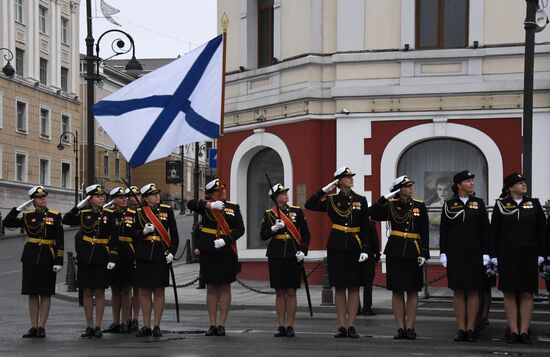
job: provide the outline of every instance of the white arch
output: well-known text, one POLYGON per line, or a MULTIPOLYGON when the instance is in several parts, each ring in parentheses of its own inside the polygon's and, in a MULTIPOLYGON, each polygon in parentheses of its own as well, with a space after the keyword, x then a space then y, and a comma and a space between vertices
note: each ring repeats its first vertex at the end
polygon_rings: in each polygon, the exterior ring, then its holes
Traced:
MULTIPOLYGON (((284 174, 284 183, 286 187, 293 188, 293 180, 292 163, 290 153, 284 141, 276 135, 270 133, 266 133, 263 129, 256 129, 253 134, 247 138, 242 142, 234 153, 231 165, 230 180, 230 195, 231 199, 239 203, 244 220, 245 230, 247 223, 247 176, 248 168, 253 157, 260 151, 266 148, 270 148, 276 151, 281 158, 283 164, 284 174)), ((246 232, 244 237, 238 240, 238 249, 246 249, 247 245, 246 232)), ((256 254, 248 254, 245 250, 243 253, 238 255, 242 258, 253 257, 261 257, 256 254)), ((289 201, 293 203, 293 190, 289 190, 289 201)), ((265 251, 265 248, 260 251, 265 251)))
MULTIPOLYGON (((478 129, 464 125, 438 121, 432 123, 419 125, 405 130, 398 134, 389 142, 384 150, 381 160, 380 167, 380 180, 381 194, 384 194, 384 187, 388 186, 395 177, 397 173, 397 165, 402 154, 410 147, 419 142, 430 139, 445 138, 459 139, 475 146, 485 155, 488 167, 488 189, 487 194, 488 200, 487 204, 492 206, 492 201, 499 196, 502 182, 503 172, 503 160, 499 149, 495 142, 487 135, 478 129)), ((381 244, 383 248, 387 242, 387 237, 383 234, 381 238, 381 244)), ((385 263, 382 268, 385 273, 385 263)))

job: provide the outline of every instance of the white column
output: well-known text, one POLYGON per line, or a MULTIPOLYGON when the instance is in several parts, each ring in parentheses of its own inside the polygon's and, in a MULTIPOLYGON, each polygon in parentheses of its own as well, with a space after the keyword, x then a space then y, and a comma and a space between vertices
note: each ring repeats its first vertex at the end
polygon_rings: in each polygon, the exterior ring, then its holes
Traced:
POLYGON ((24 60, 26 64, 27 72, 27 76, 35 80, 39 80, 39 60, 40 58, 39 45, 38 16, 39 2, 32 0, 26 0, 24 3, 24 14, 26 28, 27 43, 25 56, 24 60))
POLYGON ((415 6, 415 0, 401 0, 401 48, 404 48, 405 44, 409 45, 411 49, 415 49, 415 15, 416 11, 415 6))
POLYGON ((51 18, 50 35, 51 33, 50 42, 50 86, 60 88, 60 74, 61 42, 60 27, 61 5, 59 2, 51 2, 50 9, 51 13, 50 20, 51 18))
POLYGON ((337 51, 359 51, 364 49, 364 40, 365 30, 364 26, 365 18, 365 0, 339 0, 337 3, 337 51))

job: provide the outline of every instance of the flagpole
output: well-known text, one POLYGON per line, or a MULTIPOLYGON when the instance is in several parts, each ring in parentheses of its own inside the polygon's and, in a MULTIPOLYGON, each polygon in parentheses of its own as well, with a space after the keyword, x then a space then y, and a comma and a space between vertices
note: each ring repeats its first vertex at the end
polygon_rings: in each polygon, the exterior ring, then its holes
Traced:
MULTIPOLYGON (((218 140, 217 163, 217 174, 219 182, 219 191, 221 194, 223 185, 222 182, 222 176, 223 158, 222 141, 224 134, 224 115, 225 93, 225 83, 226 61, 226 50, 227 30, 229 23, 228 15, 224 12, 221 19, 221 23, 223 30, 223 36, 222 75, 221 98, 220 128, 220 135, 218 140)), ((218 221, 216 232, 217 230, 216 236, 219 237, 220 229, 219 223, 218 221)))

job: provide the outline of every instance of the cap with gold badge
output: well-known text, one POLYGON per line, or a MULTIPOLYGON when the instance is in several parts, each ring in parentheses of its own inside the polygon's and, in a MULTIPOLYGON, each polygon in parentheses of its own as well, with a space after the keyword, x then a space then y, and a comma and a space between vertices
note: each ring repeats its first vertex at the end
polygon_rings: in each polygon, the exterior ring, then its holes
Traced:
POLYGON ((353 177, 355 175, 349 167, 339 167, 334 173, 334 178, 336 179, 340 179, 347 176, 353 177))
POLYGON ((145 197, 146 196, 160 193, 160 191, 156 186, 154 183, 149 183, 142 187, 140 190, 141 195, 145 197))
POLYGON ((85 188, 85 193, 87 196, 98 195, 105 195, 106 193, 102 185, 98 184, 94 184, 85 188))
POLYGON ((48 195, 48 193, 44 188, 43 186, 33 186, 32 188, 28 190, 28 194, 31 199, 33 199, 39 197, 44 197, 48 195))
POLYGON ((289 191, 289 188, 285 188, 282 184, 278 183, 277 183, 268 191, 268 195, 271 197, 275 197, 282 193, 285 193, 289 191))

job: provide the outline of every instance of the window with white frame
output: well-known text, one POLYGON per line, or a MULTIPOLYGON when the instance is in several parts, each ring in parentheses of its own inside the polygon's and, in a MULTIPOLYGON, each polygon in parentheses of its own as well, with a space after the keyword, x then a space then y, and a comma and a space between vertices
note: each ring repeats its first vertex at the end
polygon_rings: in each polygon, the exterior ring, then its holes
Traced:
POLYGON ((49 185, 50 175, 50 160, 46 158, 40 158, 39 161, 39 184, 44 185, 49 185))
POLYGON ((49 139, 50 137, 50 110, 46 108, 41 107, 40 110, 40 120, 39 118, 40 126, 40 137, 49 139))
POLYGON ((15 170, 15 180, 18 181, 26 181, 27 179, 27 156, 25 153, 21 152, 16 152, 15 157, 15 163, 16 167, 15 170))
POLYGON ((16 47, 15 62, 15 66, 16 74, 20 76, 24 76, 24 50, 17 48, 16 47))
POLYGON ((23 0, 15 0, 15 20, 20 23, 23 23, 23 0))
POLYGON ((61 187, 64 188, 72 188, 70 187, 71 177, 71 164, 68 162, 62 162, 61 165, 61 187))
POLYGON ((48 33, 46 32, 47 28, 47 20, 48 10, 46 7, 40 6, 39 7, 39 29, 40 33, 44 34, 48 33))
POLYGON ((40 70, 39 74, 40 78, 40 83, 46 85, 47 85, 48 75, 48 62, 46 59, 42 58, 40 58, 40 70))
POLYGON ((61 88, 64 92, 68 92, 68 74, 69 70, 67 68, 63 67, 61 67, 61 88))
MULTIPOLYGON (((70 115, 63 113, 61 115, 61 134, 68 132, 70 132, 70 115)), ((70 134, 66 134, 62 136, 62 142, 66 144, 70 143, 70 134)))
POLYGON ((104 169, 103 176, 106 178, 110 177, 109 176, 109 155, 107 150, 106 152, 105 150, 103 159, 104 169))
POLYGON ((16 131, 19 132, 23 133, 27 133, 27 103, 19 100, 17 100, 16 103, 16 131))
POLYGON ((62 17, 61 20, 61 42, 64 44, 69 44, 69 20, 66 18, 62 17))

